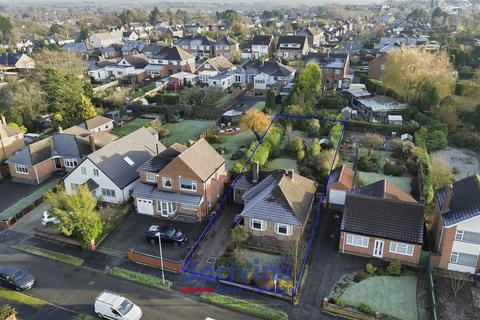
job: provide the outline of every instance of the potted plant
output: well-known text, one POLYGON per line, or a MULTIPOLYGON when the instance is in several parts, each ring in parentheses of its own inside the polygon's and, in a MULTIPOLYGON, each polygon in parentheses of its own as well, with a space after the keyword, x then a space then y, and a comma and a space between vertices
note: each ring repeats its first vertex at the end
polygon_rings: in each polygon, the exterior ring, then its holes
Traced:
POLYGON ((15 308, 14 308, 9 305, 4 305, 0 307, 0 320, 16 320, 16 318, 15 316, 17 312, 16 312, 15 308))

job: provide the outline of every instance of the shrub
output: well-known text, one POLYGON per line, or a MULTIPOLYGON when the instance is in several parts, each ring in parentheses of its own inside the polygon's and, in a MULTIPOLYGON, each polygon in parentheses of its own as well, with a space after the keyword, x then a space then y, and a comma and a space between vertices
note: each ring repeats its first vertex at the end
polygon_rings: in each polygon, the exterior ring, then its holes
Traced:
POLYGON ((335 304, 341 307, 346 307, 347 305, 346 301, 344 299, 338 298, 336 299, 335 300, 335 304))
POLYGON ((15 309, 9 305, 4 305, 0 307, 0 319, 7 319, 9 316, 14 315, 17 313, 15 309))
POLYGON ((395 276, 399 276, 401 273, 401 263, 398 261, 392 261, 387 267, 387 271, 389 274, 390 275, 395 276))
POLYGON ((305 150, 299 150, 297 153, 297 160, 299 161, 303 161, 305 157, 305 150))
POLYGON ((207 135, 207 141, 211 144, 221 143, 222 141, 222 140, 221 136, 220 136, 216 134, 209 134, 211 135, 207 135))
POLYGON ((169 130, 165 128, 161 128, 158 130, 159 138, 161 139, 167 137, 169 134, 169 130))
POLYGON ((368 314, 374 314, 375 312, 374 308, 372 306, 365 304, 360 304, 358 308, 361 312, 368 314))
POLYGON ((373 275, 376 273, 377 269, 377 267, 375 267, 372 263, 368 263, 365 268, 365 270, 368 274, 373 275))
POLYGON ((406 170, 405 166, 396 164, 389 162, 387 162, 384 164, 383 171, 385 175, 402 176, 405 174, 406 170))
POLYGON ((372 172, 376 172, 378 167, 377 162, 375 158, 370 158, 365 156, 361 156, 358 160, 357 166, 360 171, 372 172))

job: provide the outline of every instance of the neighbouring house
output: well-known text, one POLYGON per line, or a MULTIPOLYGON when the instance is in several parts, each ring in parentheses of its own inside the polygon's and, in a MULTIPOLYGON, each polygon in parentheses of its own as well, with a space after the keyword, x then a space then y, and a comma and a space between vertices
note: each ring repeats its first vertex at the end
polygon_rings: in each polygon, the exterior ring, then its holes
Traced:
POLYGON ((88 130, 92 133, 103 131, 107 131, 108 132, 112 130, 114 126, 114 120, 100 115, 90 119, 89 119, 80 124, 79 126, 88 130))
POLYGON ((102 32, 93 34, 89 37, 89 41, 93 48, 97 49, 98 48, 104 48, 109 46, 113 44, 122 44, 122 34, 118 32, 102 32))
POLYGON ((339 250, 342 253, 399 261, 403 264, 418 265, 422 250, 424 234, 424 211, 423 206, 410 196, 386 180, 382 180, 354 190, 346 195, 341 226, 339 250))
POLYGON ((327 192, 327 197, 329 205, 342 206, 345 204, 345 200, 347 193, 351 192, 354 186, 355 174, 353 170, 343 164, 341 167, 337 168, 332 172, 328 181, 327 192))
POLYGON ((192 86, 197 84, 199 80, 199 79, 198 75, 187 72, 180 72, 174 74, 170 76, 171 89, 176 90, 177 90, 185 86, 192 86))
POLYGON ((239 187, 235 187, 234 194, 238 197, 241 193, 241 199, 244 206, 241 215, 244 219, 244 224, 248 232, 253 239, 266 243, 281 244, 287 241, 300 240, 307 224, 309 217, 315 198, 317 186, 316 182, 297 174, 292 169, 284 170, 277 170, 270 173, 261 175, 258 171, 258 165, 253 165, 254 172, 245 179, 239 187), (243 186, 247 190, 240 190, 243 186))
POLYGON ((251 48, 251 58, 254 59, 258 59, 262 57, 268 57, 272 56, 275 49, 275 41, 273 36, 271 35, 254 35, 252 39, 251 48))
POLYGON ((129 40, 127 41, 126 41, 121 49, 122 56, 130 56, 139 54, 143 52, 145 46, 145 42, 144 41, 134 40, 129 40))
POLYGON ((328 89, 341 89, 346 77, 349 72, 349 53, 315 53, 311 52, 306 56, 305 60, 305 64, 312 63, 319 65, 322 70, 323 82, 324 87, 328 89))
POLYGON ((214 50, 215 54, 219 56, 223 56, 229 59, 231 59, 236 52, 240 53, 239 43, 233 39, 227 36, 224 37, 216 41, 214 45, 214 50))
POLYGON ((434 243, 432 258, 433 266, 438 268, 471 273, 480 272, 480 173, 472 175, 440 189, 436 190, 436 203, 431 233, 434 243))
POLYGON ((106 59, 111 59, 118 58, 122 56, 121 48, 122 46, 118 44, 113 44, 106 47, 102 48, 99 49, 99 50, 101 57, 105 58, 106 59))
POLYGON ((392 98, 385 96, 378 95, 373 97, 361 98, 354 98, 352 101, 352 107, 358 110, 358 115, 363 119, 370 122, 388 122, 388 116, 391 115, 403 115, 403 114, 407 108, 407 104, 401 103, 392 98))
POLYGON ((209 83, 209 78, 214 77, 222 73, 235 70, 236 68, 226 57, 222 56, 217 56, 219 57, 214 57, 206 60, 196 69, 195 73, 198 74, 200 82, 205 83, 209 83))
POLYGON ((138 182, 139 175, 137 169, 151 159, 157 152, 166 149, 158 140, 158 136, 148 129, 143 127, 125 136, 90 154, 73 170, 65 177, 64 181, 65 191, 69 194, 74 193, 80 185, 86 185, 95 197, 103 202, 114 203, 118 204, 126 202, 130 198, 131 192, 134 187, 138 182))
POLYGON ((206 140, 201 139, 189 147, 176 143, 166 149, 161 151, 138 169, 141 182, 134 189, 133 193, 135 205, 138 213, 183 221, 203 221, 214 208, 217 202, 223 194, 230 177, 228 172, 225 168, 225 160, 206 140))
POLYGON ((286 85, 288 83, 294 80, 296 70, 293 68, 276 61, 269 61, 256 60, 248 62, 236 70, 234 76, 234 82, 238 84, 253 83, 253 88, 257 91, 266 91, 271 88, 277 95, 282 90, 278 90, 278 84, 286 85), (244 83, 238 82, 236 80, 245 81, 244 83))
POLYGON ((309 27, 307 27, 297 31, 295 34, 297 36, 303 36, 307 37, 309 47, 320 47, 320 45, 325 43, 325 39, 324 34, 322 31, 315 28, 309 27))
POLYGON ((136 55, 126 56, 117 63, 108 65, 102 68, 95 69, 88 71, 89 77, 96 81, 104 81, 110 79, 119 79, 137 75, 139 71, 141 73, 145 72, 143 70, 148 64, 148 60, 144 54, 138 54, 136 55))
POLYGON ((23 70, 34 69, 35 67, 35 61, 27 55, 23 53, 17 53, 13 54, 9 53, 0 54, 0 70, 19 70, 19 71, 23 70))
POLYGON ((135 31, 131 30, 129 31, 127 31, 123 32, 122 37, 122 38, 124 42, 135 41, 139 39, 139 36, 135 31))
POLYGON ((306 36, 290 36, 280 36, 278 40, 276 51, 276 56, 279 58, 289 60, 298 60, 303 59, 306 54, 307 54, 309 49, 308 40, 306 36))
POLYGON ((175 46, 168 46, 161 49, 150 58, 149 59, 149 64, 144 68, 149 75, 153 78, 162 77, 162 78, 182 71, 193 73, 195 72, 195 57, 186 51, 175 46))
POLYGON ((175 43, 177 46, 189 53, 198 58, 203 58, 215 55, 215 41, 207 36, 198 36, 190 36, 178 39, 175 43))
POLYGON ((18 129, 8 126, 5 117, 1 115, 0 122, 0 161, 4 160, 10 157, 15 153, 25 147, 24 138, 24 133, 18 129))
POLYGON ((158 52, 164 47, 168 46, 168 44, 163 42, 153 42, 155 43, 146 44, 144 48, 143 49, 143 53, 148 59, 152 58, 154 54, 158 52))
POLYGON ((80 54, 84 56, 87 56, 88 54, 88 49, 85 41, 81 41, 83 42, 73 42, 67 43, 62 46, 60 50, 65 51, 75 52, 80 54))
POLYGON ((167 26, 160 29, 158 29, 158 31, 160 34, 164 34, 172 38, 182 38, 184 35, 184 31, 182 27, 180 26, 167 26))

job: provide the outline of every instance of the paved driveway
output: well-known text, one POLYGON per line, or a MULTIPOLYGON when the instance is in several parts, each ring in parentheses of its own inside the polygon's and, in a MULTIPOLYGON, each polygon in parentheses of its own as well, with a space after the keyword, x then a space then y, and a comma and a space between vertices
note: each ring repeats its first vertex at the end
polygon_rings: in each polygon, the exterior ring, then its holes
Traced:
POLYGON ((43 216, 44 211, 47 211, 51 208, 50 203, 45 202, 40 205, 36 207, 16 222, 10 229, 15 231, 20 232, 31 235, 33 235, 33 228, 37 228, 40 229, 44 228, 41 223, 41 220, 43 216))
POLYGON ((31 193, 50 181, 48 180, 39 185, 33 185, 18 183, 14 182, 9 179, 5 179, 0 181, 0 212, 4 210, 20 200, 27 195, 31 193))
POLYGON ((121 222, 119 227, 112 231, 100 245, 98 249, 126 256, 129 249, 134 249, 141 252, 157 256, 159 255, 159 245, 152 245, 146 241, 146 230, 152 225, 166 225, 178 228, 188 235, 187 242, 183 245, 176 247, 172 244, 167 243, 163 243, 162 250, 163 256, 167 259, 178 261, 182 261, 188 252, 200 235, 206 223, 190 223, 174 221, 164 219, 135 213, 131 213, 125 220, 121 222))

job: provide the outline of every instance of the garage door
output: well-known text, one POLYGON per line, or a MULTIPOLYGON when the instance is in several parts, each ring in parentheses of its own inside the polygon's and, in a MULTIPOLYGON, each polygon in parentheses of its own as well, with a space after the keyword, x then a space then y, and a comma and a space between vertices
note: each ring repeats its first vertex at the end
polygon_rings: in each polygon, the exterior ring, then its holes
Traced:
POLYGON ((137 198, 137 210, 138 212, 143 214, 152 215, 154 214, 153 207, 153 201, 151 200, 139 198, 137 198))
POLYGON ((331 189, 329 193, 329 203, 334 204, 344 205, 345 202, 346 192, 341 190, 333 190, 331 189))

